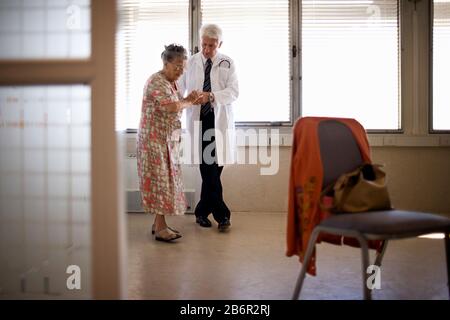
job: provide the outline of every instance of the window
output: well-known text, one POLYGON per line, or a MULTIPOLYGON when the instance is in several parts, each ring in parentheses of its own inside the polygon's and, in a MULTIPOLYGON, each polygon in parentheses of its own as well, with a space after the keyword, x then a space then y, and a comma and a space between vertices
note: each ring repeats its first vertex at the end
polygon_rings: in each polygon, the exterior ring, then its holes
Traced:
POLYGON ((201 14, 202 24, 217 23, 223 30, 224 35, 223 44, 220 51, 228 55, 236 62, 240 91, 234 110, 236 122, 289 122, 291 118, 290 61, 290 53, 289 0, 259 0, 255 1, 203 0, 201 4, 201 14))
POLYGON ((13 263, 4 269, 0 283, 5 284, 4 293, 17 295, 28 290, 36 294, 45 292, 57 296, 68 295, 64 279, 68 262, 72 261, 82 268, 82 290, 76 293, 85 298, 91 297, 90 271, 91 241, 91 210, 90 138, 91 132, 91 87, 84 85, 48 85, 44 86, 0 86, 0 174, 2 178, 0 182, 0 224, 3 228, 4 242, 8 244, 7 250, 0 250, 0 260, 13 263), (37 279, 39 274, 49 278, 46 289, 30 279, 37 279), (21 288, 20 276, 26 275, 28 288, 21 288), (26 262, 34 264, 32 269, 26 262))
POLYGON ((0 144, 0 231, 1 239, 0 260, 2 264, 0 275, 0 295, 6 297, 48 299, 121 297, 123 250, 121 246, 112 246, 105 252, 106 243, 117 243, 123 229, 119 214, 123 197, 119 183, 116 133, 112 130, 114 105, 114 43, 116 7, 113 1, 67 0, 0 0, 0 144), (78 25, 72 18, 75 7, 86 13, 80 22, 80 32, 65 27, 78 25), (105 230, 102 220, 114 226, 115 231, 105 230), (66 271, 72 275, 72 281, 66 282, 68 275, 66 271), (106 278, 103 271, 107 268, 111 269, 106 278), (10 44, 19 44, 19 46, 5 48, 10 44), (5 35, 10 42, 3 42, 5 35), (103 59, 102 63, 93 63, 103 59))
POLYGON ((117 45, 118 77, 116 93, 118 105, 116 117, 116 129, 137 128, 139 124, 144 85, 150 75, 162 69, 161 54, 165 45, 172 43, 178 43, 189 49, 189 0, 173 0, 169 1, 149 0, 145 1, 133 0, 119 0, 119 28, 117 45))
MULTIPOLYGON (((429 13, 423 2, 390 0, 303 0, 298 2, 290 0, 246 0, 238 1, 216 0, 119 0, 118 80, 118 127, 136 129, 139 121, 143 86, 148 76, 161 68, 160 53, 166 43, 177 42, 194 51, 199 46, 197 32, 204 23, 218 23, 224 31, 224 41, 220 51, 230 56, 236 63, 240 89, 240 94, 234 109, 236 123, 250 125, 291 125, 298 116, 356 117, 368 130, 418 132, 418 122, 422 123, 423 116, 413 108, 422 108, 423 103, 418 104, 416 81, 429 81, 415 76, 424 63, 422 50, 426 32, 419 33, 429 13), (402 93, 401 77, 402 73, 406 78, 402 93), (403 54, 405 70, 401 70, 401 54, 403 54), (399 49, 403 33, 403 52, 399 49), (400 31, 400 21, 407 27, 400 31), (402 113, 408 114, 406 120, 402 121, 402 113), (402 95, 404 107, 402 111, 402 95)), ((450 127, 448 112, 449 93, 444 87, 449 81, 449 65, 445 57, 449 56, 449 0, 434 0, 433 38, 433 100, 432 129, 447 131, 450 127)))
POLYGON ((433 3, 433 11, 434 15, 433 24, 433 67, 432 71, 433 75, 432 84, 432 129, 437 130, 450 130, 450 92, 448 88, 450 81, 450 0, 435 0, 433 3))
MULTIPOLYGON (((201 21, 190 34, 197 33, 202 24, 215 22, 220 25, 224 32, 224 43, 220 51, 230 56, 236 62, 240 88, 240 95, 235 108, 235 120, 239 122, 291 122, 289 26, 289 0, 267 0, 230 2, 225 0, 203 0, 201 4, 201 21)), ((139 121, 143 86, 147 78, 153 73, 161 69, 160 54, 165 43, 177 42, 189 49, 189 0, 157 1, 119 0, 118 64, 118 91, 117 129, 137 129, 139 121)))
POLYGON ((331 116, 356 118, 366 129, 400 129, 400 90, 399 41, 399 7, 396 0, 362 1, 303 0, 302 5, 302 116, 331 116))
POLYGON ((67 1, 0 1, 0 52, 0 59, 47 59, 88 58, 91 54, 91 46, 90 21, 91 14, 90 1, 84 0, 71 0, 67 1))

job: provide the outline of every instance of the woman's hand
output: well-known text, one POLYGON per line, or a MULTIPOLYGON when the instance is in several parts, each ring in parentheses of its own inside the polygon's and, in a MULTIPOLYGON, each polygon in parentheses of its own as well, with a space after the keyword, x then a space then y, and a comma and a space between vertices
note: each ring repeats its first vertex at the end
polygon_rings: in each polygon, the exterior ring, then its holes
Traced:
POLYGON ((163 104, 168 111, 171 112, 178 112, 184 109, 185 108, 198 104, 204 99, 204 94, 205 93, 194 90, 185 98, 181 100, 176 102, 172 102, 165 104, 163 104))
POLYGON ((211 96, 210 98, 211 92, 200 92, 200 97, 197 101, 197 104, 204 104, 210 101, 211 101, 211 96))
POLYGON ((186 100, 192 104, 193 105, 197 104, 203 100, 203 93, 198 91, 194 90, 186 97, 186 100))

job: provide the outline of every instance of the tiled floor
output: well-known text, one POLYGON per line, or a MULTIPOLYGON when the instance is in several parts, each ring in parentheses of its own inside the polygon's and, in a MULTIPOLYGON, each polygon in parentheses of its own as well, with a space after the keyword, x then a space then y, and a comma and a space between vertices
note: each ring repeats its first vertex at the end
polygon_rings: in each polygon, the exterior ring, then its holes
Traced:
MULTIPOLYGON (((218 233, 216 224, 211 228, 202 228, 197 225, 193 215, 168 218, 169 224, 182 232, 183 237, 174 243, 159 242, 150 237, 148 232, 154 216, 142 214, 128 214, 128 299, 222 299, 226 300, 245 299, 290 299, 300 267, 297 257, 285 257, 285 237, 286 215, 282 213, 232 213, 232 229, 226 233, 218 233)), ((446 274, 444 244, 443 240, 414 238, 414 239, 390 241, 381 270, 381 289, 373 291, 373 299, 448 299, 447 278, 446 274)), ((318 276, 306 278, 300 299, 362 299, 362 291, 360 250, 355 248, 320 243, 317 247, 317 258, 318 276)))

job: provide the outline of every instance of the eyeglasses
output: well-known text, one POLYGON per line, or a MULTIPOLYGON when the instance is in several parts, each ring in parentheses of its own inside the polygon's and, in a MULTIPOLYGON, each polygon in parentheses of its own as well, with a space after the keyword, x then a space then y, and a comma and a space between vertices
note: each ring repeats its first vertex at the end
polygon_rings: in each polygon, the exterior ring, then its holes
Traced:
POLYGON ((168 62, 172 65, 173 65, 175 70, 178 71, 182 71, 186 68, 185 67, 184 65, 179 65, 172 63, 168 62))

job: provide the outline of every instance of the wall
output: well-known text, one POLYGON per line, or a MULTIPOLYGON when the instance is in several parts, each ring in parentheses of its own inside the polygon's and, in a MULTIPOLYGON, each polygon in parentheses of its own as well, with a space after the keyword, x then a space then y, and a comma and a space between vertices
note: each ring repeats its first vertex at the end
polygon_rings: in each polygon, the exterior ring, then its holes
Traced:
MULTIPOLYGON (((388 185, 393 204, 397 209, 404 209, 446 213, 450 213, 450 147, 416 147, 372 146, 372 158, 374 162, 384 164, 388 179, 388 185)), ((291 147, 279 147, 279 168, 276 175, 260 175, 261 168, 268 168, 269 165, 253 164, 239 164, 226 166, 222 174, 222 180, 225 200, 232 211, 247 212, 286 212, 291 151, 291 147)), ((183 166, 183 172, 185 180, 185 189, 196 189, 196 199, 200 198, 200 181, 198 166, 183 166)), ((138 189, 135 158, 128 158, 125 178, 127 190, 134 190, 138 189)), ((135 135, 130 133, 127 145, 127 154, 135 152, 135 135)), ((248 160, 250 148, 245 146, 245 154, 248 160)), ((262 158, 258 154, 258 159, 262 158)))
MULTIPOLYGON (((420 210, 424 211, 450 213, 450 147, 373 147, 372 152, 372 158, 374 162, 385 164, 385 168, 388 178, 388 185, 394 207, 401 209, 420 210)), ((254 211, 258 212, 287 211, 287 193, 288 187, 291 147, 282 147, 280 151, 280 166, 278 174, 271 176, 263 176, 259 174, 260 165, 234 165, 225 168, 222 177, 225 200, 232 211, 254 211)))

